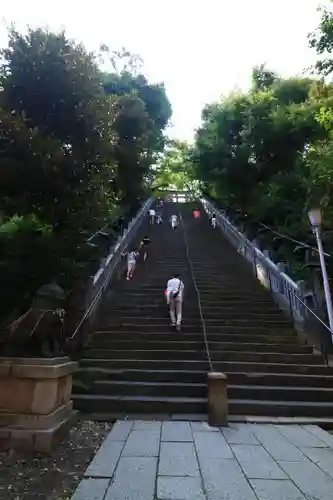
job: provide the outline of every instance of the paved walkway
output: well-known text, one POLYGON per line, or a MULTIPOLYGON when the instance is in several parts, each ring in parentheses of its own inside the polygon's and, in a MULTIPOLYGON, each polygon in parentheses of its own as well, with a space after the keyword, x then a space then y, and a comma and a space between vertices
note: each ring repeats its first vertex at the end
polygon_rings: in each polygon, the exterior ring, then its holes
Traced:
POLYGON ((210 428, 206 423, 196 422, 118 421, 115 425, 86 471, 85 476, 71 500, 266 500, 333 500, 333 436, 316 426, 308 425, 301 426, 253 424, 234 424, 220 430, 210 428))

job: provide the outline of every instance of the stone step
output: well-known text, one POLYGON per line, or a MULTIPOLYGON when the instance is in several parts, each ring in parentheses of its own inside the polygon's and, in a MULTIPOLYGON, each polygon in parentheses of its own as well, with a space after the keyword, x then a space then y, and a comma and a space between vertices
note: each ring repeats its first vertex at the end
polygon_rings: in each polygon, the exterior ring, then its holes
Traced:
POLYGON ((206 413, 207 407, 207 403, 206 398, 178 398, 146 397, 146 398, 131 396, 111 396, 87 394, 73 394, 74 407, 84 413, 90 413, 93 411, 99 413, 118 412, 129 413, 147 413, 145 414, 160 413, 167 414, 206 413))
MULTIPOLYGON (((161 297, 150 301, 143 301, 139 302, 136 300, 130 303, 125 304, 120 301, 110 301, 109 305, 112 311, 128 313, 129 311, 144 310, 151 310, 158 309, 162 307, 165 309, 165 301, 164 297, 161 297)), ((220 313, 220 310, 234 312, 239 310, 239 302, 221 301, 204 302, 200 301, 202 310, 204 314, 215 313, 220 313)), ((263 306, 265 309, 265 313, 271 312, 281 314, 281 310, 279 310, 275 304, 250 303, 246 302, 241 305, 242 311, 246 312, 250 311, 263 313, 263 306)), ((184 309, 186 308, 187 313, 191 314, 199 309, 197 300, 190 301, 192 302, 186 301, 184 304, 184 309)))
MULTIPOLYGON (((207 328, 214 328, 226 326, 255 326, 259 324, 262 326, 277 328, 291 328, 290 320, 282 318, 278 320, 270 319, 257 319, 253 317, 247 318, 220 318, 208 319, 204 318, 205 324, 207 328)), ((105 318, 104 325, 113 328, 117 327, 125 327, 128 329, 145 331, 149 327, 157 330, 166 326, 170 321, 167 312, 165 317, 156 318, 152 317, 142 317, 142 316, 126 318, 105 318)), ((195 327, 197 328, 201 326, 200 318, 184 318, 182 328, 195 327)))
MULTIPOLYGON (((305 354, 311 354, 313 350, 312 346, 301 345, 297 344, 283 344, 252 343, 244 342, 240 343, 234 342, 213 342, 209 340, 209 348, 212 352, 219 351, 246 351, 258 353, 261 352, 269 352, 305 354)), ((171 338, 165 341, 154 340, 144 342, 145 351, 167 350, 187 351, 187 350, 196 351, 204 350, 205 346, 204 337, 201 341, 175 340, 171 338)), ((120 350, 140 350, 143 345, 141 340, 125 340, 117 338, 109 339, 108 343, 103 343, 102 345, 94 340, 87 349, 87 351, 98 349, 122 351, 120 350)))
MULTIPOLYGON (((223 325, 219 326, 214 326, 206 325, 206 329, 209 334, 209 338, 213 338, 214 335, 221 335, 225 334, 236 335, 249 335, 258 334, 266 336, 293 337, 297 334, 290 328, 279 328, 251 326, 246 325, 242 326, 223 325)), ((133 335, 145 334, 154 335, 176 335, 173 329, 172 330, 166 321, 165 325, 153 325, 149 323, 144 326, 144 328, 137 328, 132 324, 129 328, 125 328, 125 325, 117 329, 114 325, 99 325, 93 335, 104 335, 109 333, 121 335, 126 334, 129 332, 133 335)), ((201 323, 196 326, 183 325, 180 335, 185 338, 191 334, 203 334, 201 323)))
MULTIPOLYGON (((131 413, 162 414, 202 414, 207 412, 207 402, 206 398, 199 398, 171 397, 167 398, 159 397, 119 396, 95 395, 78 394, 73 396, 75 408, 84 413, 91 413, 91 411, 102 413, 114 413, 119 412, 131 414, 131 413)), ((281 417, 285 416, 294 417, 302 416, 317 417, 326 417, 332 415, 333 411, 333 403, 329 402, 322 403, 302 401, 303 402, 274 400, 253 400, 229 399, 229 413, 239 415, 254 415, 277 416, 281 417)))
MULTIPOLYGON (((92 386, 86 386, 87 390, 91 390, 95 394, 129 396, 186 397, 203 398, 207 397, 207 386, 205 382, 201 383, 186 383, 182 381, 172 382, 158 382, 110 380, 95 380, 92 386)), ((233 399, 256 399, 260 400, 275 399, 281 398, 285 401, 302 401, 325 402, 332 402, 333 388, 321 387, 300 387, 252 385, 236 385, 228 383, 228 398, 233 399)), ((79 393, 85 389, 78 387, 75 393, 79 393)))
MULTIPOLYGON (((238 293, 225 291, 215 292, 205 292, 200 289, 200 299, 203 303, 207 302, 211 303, 212 302, 219 304, 222 302, 226 303, 230 302, 234 305, 240 306, 242 304, 255 304, 259 306, 271 305, 275 303, 273 301, 269 296, 260 294, 245 294, 240 292, 238 293)), ((153 292, 139 289, 139 287, 135 290, 122 290, 126 299, 127 304, 131 304, 134 299, 136 303, 140 301, 145 301, 149 298, 152 302, 156 301, 160 302, 163 297, 163 291, 167 283, 154 290, 153 292)), ((195 290, 185 290, 186 303, 191 301, 195 302, 199 299, 195 290)))
POLYGON ((272 400, 267 400, 231 399, 229 401, 229 412, 233 414, 242 415, 259 415, 279 417, 331 417, 333 413, 333 402, 324 402, 294 401, 272 400))
MULTIPOLYGON (((206 287, 200 287, 199 290, 201 296, 213 296, 216 298, 224 298, 250 300, 260 299, 264 301, 267 292, 258 290, 252 290, 246 291, 236 285, 232 287, 230 286, 225 288, 205 286, 206 287)), ((166 282, 159 283, 155 286, 144 286, 139 283, 133 281, 132 283, 128 281, 127 288, 124 287, 127 296, 138 295, 148 295, 152 297, 159 296, 166 286, 166 282)), ((196 294, 195 288, 193 286, 186 288, 186 295, 195 296, 196 294)))
MULTIPOLYGON (((87 367, 80 367, 77 373, 78 379, 87 381, 102 380, 141 381, 146 382, 172 382, 193 383, 206 383, 207 375, 207 371, 203 370, 163 370, 157 369, 153 370, 119 369, 85 366, 87 367)), ((224 371, 228 378, 228 385, 247 385, 270 386, 287 386, 296 387, 296 384, 301 387, 324 387, 333 388, 333 374, 324 376, 313 374, 289 373, 253 372, 240 372, 224 371)))
MULTIPOLYGON (((267 312, 262 310, 256 310, 238 311, 235 309, 232 310, 224 309, 222 305, 221 308, 213 312, 201 311, 205 321, 211 321, 215 320, 218 322, 235 318, 236 320, 247 319, 262 321, 261 320, 271 322, 289 321, 288 319, 283 317, 282 313, 278 311, 267 312)), ((158 309, 152 309, 148 307, 144 308, 136 308, 132 310, 124 311, 120 311, 116 309, 111 309, 109 313, 104 318, 106 322, 114 319, 125 318, 136 320, 143 318, 160 319, 165 317, 169 318, 169 314, 164 303, 164 307, 162 306, 158 309)), ((200 318, 199 308, 188 310, 185 303, 185 306, 183 312, 184 318, 196 319, 200 318)))
POLYGON ((155 382, 177 382, 181 380, 184 383, 205 383, 207 378, 207 371, 185 370, 181 371, 177 370, 149 370, 123 369, 103 368, 99 366, 89 366, 83 367, 81 366, 76 373, 76 379, 85 383, 90 384, 97 380, 113 380, 132 381, 155 382))
MULTIPOLYGON (((202 371, 209 371, 209 365, 207 360, 181 360, 175 359, 169 360, 147 359, 135 360, 125 357, 121 359, 107 358, 103 357, 97 358, 86 357, 81 359, 80 364, 81 367, 96 367, 112 369, 124 369, 153 370, 202 371)), ((333 366, 326 366, 322 363, 320 358, 315 357, 318 364, 289 363, 238 361, 233 361, 214 362, 214 370, 227 373, 240 372, 254 373, 252 372, 267 373, 300 374, 300 375, 307 374, 307 375, 314 374, 322 376, 333 375, 333 366)))
MULTIPOLYGON (((88 346, 103 346, 113 342, 114 339, 135 342, 166 341, 175 340, 175 336, 172 331, 164 332, 141 332, 121 331, 98 331, 94 332, 92 341, 88 346)), ((280 343, 297 344, 297 339, 295 332, 286 332, 282 334, 275 334, 270 332, 267 334, 257 334, 247 331, 239 332, 235 334, 229 333, 224 334, 222 330, 221 333, 210 333, 208 338, 209 342, 233 342, 238 343, 242 342, 253 343, 264 343, 273 344, 280 343)), ((191 333, 181 332, 181 340, 184 342, 201 342, 204 338, 203 332, 191 333)))
MULTIPOLYGON (((177 351, 164 349, 162 350, 137 350, 93 349, 89 349, 88 353, 90 358, 95 358, 100 359, 104 356, 114 359, 133 359, 133 366, 136 361, 148 360, 151 359, 167 361, 170 360, 181 360, 185 361, 196 360, 207 360, 207 354, 205 350, 187 350, 177 351)), ((231 351, 211 351, 212 360, 218 362, 226 361, 243 362, 282 363, 309 364, 318 364, 322 358, 318 355, 310 354, 286 353, 280 352, 259 352, 231 351)))

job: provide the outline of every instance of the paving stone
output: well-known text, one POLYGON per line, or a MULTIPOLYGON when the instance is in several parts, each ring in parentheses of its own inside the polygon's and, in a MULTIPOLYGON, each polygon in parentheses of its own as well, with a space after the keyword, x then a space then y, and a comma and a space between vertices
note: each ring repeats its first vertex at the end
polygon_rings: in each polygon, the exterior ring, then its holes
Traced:
POLYGON ((183 442, 184 443, 162 442, 161 445, 159 465, 159 475, 166 476, 189 476, 194 477, 199 476, 198 464, 193 443, 183 442))
POLYGON ((268 452, 275 460, 294 461, 299 462, 305 459, 305 457, 298 448, 292 444, 292 443, 273 426, 258 425, 253 425, 253 431, 257 437, 264 447, 268 452))
POLYGON ((219 458, 221 459, 234 458, 230 447, 222 434, 223 433, 216 433, 194 432, 194 440, 197 453, 200 461, 205 458, 219 458))
POLYGON ((121 457, 121 458, 117 467, 114 480, 110 487, 104 500, 154 500, 155 485, 157 468, 157 458, 153 457, 121 457))
POLYGON ((107 437, 90 464, 84 475, 87 477, 101 477, 110 478, 112 477, 117 464, 124 446, 124 442, 118 442, 110 440, 107 437))
POLYGON ((201 462, 201 467, 204 483, 204 487, 206 491, 208 500, 258 500, 254 493, 244 475, 239 465, 235 459, 206 459, 201 462))
POLYGON ((327 445, 305 429, 305 428, 295 425, 286 426, 282 425, 279 425, 275 427, 296 446, 299 447, 327 447, 327 445))
POLYGON ((277 480, 257 479, 255 480, 251 480, 250 482, 259 500, 306 500, 306 498, 298 488, 289 480, 277 480))
POLYGON ((192 431, 195 432, 221 432, 220 428, 208 426, 210 425, 206 422, 191 422, 192 431))
POLYGON ((233 444, 239 444, 258 445, 259 443, 257 439, 253 433, 252 428, 253 426, 249 424, 230 424, 230 426, 222 429, 223 434, 228 443, 233 444))
POLYGON ((283 435, 279 431, 274 425, 258 424, 252 424, 251 427, 252 427, 252 431, 257 438, 258 438, 261 443, 268 441, 287 440, 287 438, 283 435))
POLYGON ((91 478, 87 479, 83 479, 80 483, 71 499, 72 500, 103 500, 109 484, 110 480, 108 479, 98 479, 91 478))
POLYGON ((316 463, 320 469, 321 469, 333 479, 333 449, 329 448, 301 448, 302 452, 312 461, 316 463))
POLYGON ((126 441, 127 438, 133 426, 133 421, 122 421, 118 420, 113 426, 111 431, 107 437, 108 441, 126 441))
POLYGON ((291 479, 304 494, 307 499, 316 500, 332 500, 333 496, 333 481, 321 470, 313 463, 307 460, 300 463, 292 462, 280 462, 279 464, 290 477, 291 479))
POLYGON ((157 457, 158 455, 159 449, 160 433, 155 431, 149 432, 145 431, 133 430, 130 434, 126 442, 125 446, 123 450, 123 456, 142 457, 157 457))
POLYGON ((162 422, 160 421, 145 421, 135 420, 134 423, 133 430, 150 431, 160 432, 162 422))
POLYGON ((188 422, 163 422, 162 427, 162 438, 161 436, 162 441, 179 442, 193 442, 193 437, 191 427, 188 422))
POLYGON ((287 479, 286 475, 279 466, 270 456, 264 448, 260 446, 244 445, 231 445, 233 451, 236 457, 244 471, 246 476, 250 479, 287 479))
POLYGON ((207 500, 203 492, 201 485, 201 478, 187 477, 173 477, 163 476, 158 478, 157 487, 157 500, 207 500))
POLYGON ((316 425, 304 425, 303 428, 325 443, 326 443, 326 445, 333 449, 333 435, 323 430, 323 429, 316 425))

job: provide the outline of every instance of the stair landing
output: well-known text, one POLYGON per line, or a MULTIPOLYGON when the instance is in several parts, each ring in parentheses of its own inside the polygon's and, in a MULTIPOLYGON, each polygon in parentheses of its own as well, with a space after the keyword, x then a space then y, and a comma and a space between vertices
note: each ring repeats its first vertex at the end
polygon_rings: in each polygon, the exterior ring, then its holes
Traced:
POLYGON ((333 493, 333 436, 316 426, 308 425, 298 426, 234 424, 224 428, 212 428, 203 422, 166 422, 133 420, 117 422, 90 464, 72 500, 191 500, 278 500, 305 500, 311 498, 331 500, 333 493))

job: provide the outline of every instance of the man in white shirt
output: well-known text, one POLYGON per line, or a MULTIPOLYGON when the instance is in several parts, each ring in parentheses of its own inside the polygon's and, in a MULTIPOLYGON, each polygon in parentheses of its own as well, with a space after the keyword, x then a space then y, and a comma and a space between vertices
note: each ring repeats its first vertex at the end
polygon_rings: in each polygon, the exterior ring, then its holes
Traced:
POLYGON ((179 274, 174 274, 173 278, 169 279, 167 283, 166 293, 166 297, 167 303, 169 307, 172 326, 177 328, 175 329, 180 332, 181 323, 182 319, 182 307, 184 291, 184 284, 181 280, 179 274))
POLYGON ((175 230, 177 227, 178 223, 178 219, 177 214, 176 216, 175 214, 171 216, 170 220, 172 229, 175 230))
POLYGON ((156 212, 155 209, 151 208, 150 210, 149 208, 149 212, 150 224, 154 224, 156 212))

